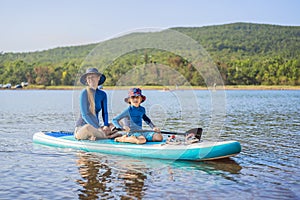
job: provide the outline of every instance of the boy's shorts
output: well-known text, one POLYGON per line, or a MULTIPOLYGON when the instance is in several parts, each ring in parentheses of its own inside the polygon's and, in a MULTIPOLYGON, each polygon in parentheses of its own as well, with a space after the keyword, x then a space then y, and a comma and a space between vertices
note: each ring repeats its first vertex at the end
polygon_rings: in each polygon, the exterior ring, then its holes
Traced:
POLYGON ((146 139, 146 141, 151 142, 153 141, 153 134, 154 136, 155 132, 131 132, 133 133, 129 133, 128 136, 136 136, 134 137, 144 136, 146 139))

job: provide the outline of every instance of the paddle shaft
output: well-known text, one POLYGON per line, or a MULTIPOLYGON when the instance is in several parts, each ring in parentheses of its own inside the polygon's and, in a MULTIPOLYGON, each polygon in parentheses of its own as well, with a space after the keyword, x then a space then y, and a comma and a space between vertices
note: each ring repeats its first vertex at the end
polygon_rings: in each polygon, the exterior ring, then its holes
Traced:
MULTIPOLYGON (((156 133, 168 134, 179 135, 185 135, 189 133, 174 132, 164 131, 160 130, 162 131, 156 133)), ((130 133, 145 132, 156 132, 152 130, 133 130, 135 131, 130 131, 130 133)))
MULTIPOLYGON (((188 131, 184 133, 180 132, 177 132, 163 131, 161 129, 160 133, 165 134, 180 135, 188 135, 186 134, 194 133, 196 137, 196 138, 200 139, 202 134, 202 128, 194 128, 190 130, 188 130, 188 131)), ((132 131, 135 132, 153 132, 153 130, 135 130, 137 131, 132 131)))
POLYGON ((178 132, 174 132, 164 131, 160 131, 160 133, 165 134, 179 135, 185 135, 189 133, 178 132))

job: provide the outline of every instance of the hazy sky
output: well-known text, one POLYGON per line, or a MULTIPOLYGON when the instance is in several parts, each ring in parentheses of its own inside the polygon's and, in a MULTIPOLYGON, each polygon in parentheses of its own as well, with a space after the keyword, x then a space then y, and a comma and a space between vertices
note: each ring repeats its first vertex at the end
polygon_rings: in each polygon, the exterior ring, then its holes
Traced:
POLYGON ((67 46, 99 42, 120 34, 132 31, 136 29, 151 28, 165 28, 182 26, 189 27, 197 27, 237 22, 246 22, 300 26, 300 0, 0 0, 0 52, 22 52, 42 50, 63 46, 67 46))

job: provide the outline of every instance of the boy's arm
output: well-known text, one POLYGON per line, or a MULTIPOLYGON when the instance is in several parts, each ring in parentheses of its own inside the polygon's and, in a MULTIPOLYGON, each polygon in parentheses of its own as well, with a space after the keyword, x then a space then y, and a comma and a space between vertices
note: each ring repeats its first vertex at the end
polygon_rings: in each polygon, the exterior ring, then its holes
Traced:
POLYGON ((147 124, 151 127, 152 130, 155 126, 152 122, 150 118, 145 114, 143 115, 143 119, 146 123, 147 124))
POLYGON ((120 114, 113 118, 112 121, 113 125, 118 129, 123 129, 123 128, 119 122, 124 118, 127 118, 128 116, 128 111, 127 109, 125 110, 120 114))

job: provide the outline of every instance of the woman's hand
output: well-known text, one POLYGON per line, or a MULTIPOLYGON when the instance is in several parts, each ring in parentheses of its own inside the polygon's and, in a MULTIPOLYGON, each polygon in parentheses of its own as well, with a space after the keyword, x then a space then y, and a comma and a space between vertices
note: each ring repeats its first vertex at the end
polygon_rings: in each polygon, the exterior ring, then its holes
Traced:
POLYGON ((105 135, 107 135, 111 134, 111 131, 109 127, 108 126, 105 126, 98 128, 100 131, 105 133, 105 135))
POLYGON ((103 131, 107 132, 111 130, 110 129, 108 126, 103 126, 103 131))

